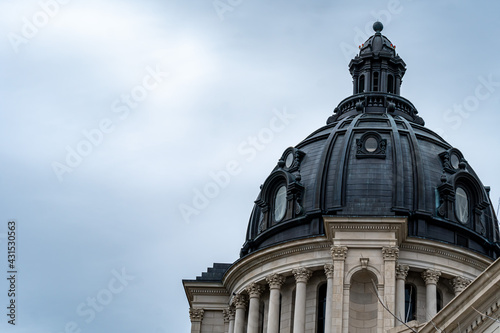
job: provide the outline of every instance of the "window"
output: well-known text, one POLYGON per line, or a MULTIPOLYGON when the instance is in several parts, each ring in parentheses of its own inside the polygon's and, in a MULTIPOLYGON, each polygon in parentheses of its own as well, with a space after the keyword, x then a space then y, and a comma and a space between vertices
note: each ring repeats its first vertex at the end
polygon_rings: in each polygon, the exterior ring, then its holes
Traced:
POLYGON ((437 289, 436 290, 436 311, 439 312, 443 307, 443 300, 441 292, 437 289))
POLYGON ((363 75, 362 74, 359 78, 358 93, 361 93, 365 91, 365 76, 363 75))
POLYGON ((275 195, 274 200, 274 221, 276 222, 280 222, 283 218, 284 217, 286 212, 287 198, 287 190, 285 185, 281 185, 278 189, 275 195))
POLYGON ((455 214, 457 219, 460 223, 465 224, 469 221, 469 201, 467 193, 464 188, 460 186, 456 188, 455 197, 455 214))
POLYGON ((323 284, 319 287, 318 291, 317 308, 317 327, 316 332, 319 333, 324 333, 325 331, 325 322, 326 306, 327 288, 327 284, 323 284))
POLYGON ((393 75, 388 74, 390 75, 388 75, 387 92, 390 93, 394 93, 395 89, 394 88, 394 79, 393 75))
POLYGON ((404 322, 408 322, 414 320, 416 320, 416 295, 417 295, 415 286, 411 284, 406 284, 405 287, 405 315, 404 322))
POLYGON ((379 91, 379 74, 378 72, 374 72, 373 75, 373 91, 379 91))

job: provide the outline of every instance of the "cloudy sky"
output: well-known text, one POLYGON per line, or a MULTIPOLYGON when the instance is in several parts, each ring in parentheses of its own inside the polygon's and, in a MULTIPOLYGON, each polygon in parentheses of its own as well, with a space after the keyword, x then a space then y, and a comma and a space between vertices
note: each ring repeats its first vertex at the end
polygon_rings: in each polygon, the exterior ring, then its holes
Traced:
MULTIPOLYGON (((245 237, 247 221, 260 186, 286 148, 295 145, 324 123, 338 102, 353 92, 347 66, 359 46, 372 33, 371 26, 377 18, 384 23, 384 31, 408 66, 401 93, 413 102, 428 125, 462 152, 486 185, 492 186, 491 197, 496 207, 500 193, 499 167, 500 117, 499 4, 491 1, 371 1, 153 0, 137 1, 1 0, 0 5, 0 113, 0 157, 0 268, 7 277, 7 222, 17 221, 16 332, 60 333, 80 330, 84 332, 190 332, 188 305, 180 280, 194 278, 214 262, 234 262, 245 237)), ((7 322, 8 280, 0 280, 1 332, 15 332, 7 322)))

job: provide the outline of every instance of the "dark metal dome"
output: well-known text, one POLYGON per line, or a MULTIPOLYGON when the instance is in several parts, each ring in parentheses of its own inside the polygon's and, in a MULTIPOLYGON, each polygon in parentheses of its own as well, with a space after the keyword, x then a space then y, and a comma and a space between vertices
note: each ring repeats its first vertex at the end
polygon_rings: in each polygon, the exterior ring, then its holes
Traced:
POLYGON ((364 53, 380 35, 381 27, 361 48, 360 53, 349 65, 354 81, 354 95, 343 100, 337 107, 325 126, 317 130, 296 146, 286 149, 272 172, 262 186, 250 218, 246 239, 241 252, 241 257, 262 248, 292 240, 324 235, 323 215, 349 216, 408 216, 408 236, 426 238, 468 248, 495 259, 500 256, 498 224, 488 192, 460 151, 446 142, 434 132, 426 128, 413 104, 399 95, 399 85, 406 69, 404 63, 395 52, 383 58, 371 51, 364 53))

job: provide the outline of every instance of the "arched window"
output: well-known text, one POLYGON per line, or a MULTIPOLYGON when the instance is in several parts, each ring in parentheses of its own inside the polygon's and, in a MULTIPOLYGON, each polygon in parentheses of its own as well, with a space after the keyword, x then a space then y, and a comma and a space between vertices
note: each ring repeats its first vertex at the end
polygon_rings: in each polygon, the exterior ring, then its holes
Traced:
POLYGON ((317 327, 316 332, 319 333, 324 333, 325 331, 325 324, 326 306, 327 288, 327 284, 325 283, 320 286, 318 290, 317 307, 317 327))
POLYGON ((282 221, 286 214, 287 204, 287 189, 286 185, 282 184, 282 185, 278 186, 274 194, 272 204, 273 202, 272 211, 272 224, 274 224, 282 221))
POLYGON ((365 91, 365 75, 361 75, 359 78, 358 87, 358 93, 361 93, 365 91))
POLYGON ((378 72, 374 72, 373 75, 373 89, 371 90, 375 91, 379 91, 379 74, 378 72))
POLYGON ((394 79, 393 75, 389 74, 388 76, 387 87, 387 92, 390 93, 394 93, 395 89, 394 88, 394 79))
POLYGON ((457 186, 455 193, 455 214, 458 221, 463 224, 467 224, 469 222, 470 210, 470 197, 467 192, 463 186, 457 186))
POLYGON ((412 284, 405 284, 405 315, 404 322, 408 322, 414 320, 416 320, 416 298, 417 294, 416 291, 416 287, 412 284))

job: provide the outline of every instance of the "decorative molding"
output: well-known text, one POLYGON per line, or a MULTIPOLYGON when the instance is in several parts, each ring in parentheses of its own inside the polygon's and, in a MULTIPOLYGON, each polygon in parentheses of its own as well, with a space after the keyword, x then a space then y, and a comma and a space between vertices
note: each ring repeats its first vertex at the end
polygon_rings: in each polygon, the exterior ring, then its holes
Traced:
POLYGON ((431 269, 425 270, 427 271, 422 272, 422 277, 424 280, 426 285, 431 284, 437 284, 438 281, 440 276, 441 276, 441 272, 436 270, 431 269))
POLYGON ((484 271, 490 264, 485 264, 477 260, 473 260, 468 257, 460 255, 454 254, 451 252, 444 250, 436 249, 422 245, 406 244, 404 243, 400 245, 400 249, 423 253, 436 256, 437 255, 450 259, 450 258, 454 260, 464 262, 479 269, 479 270, 484 271))
POLYGON ((478 314, 472 322, 472 324, 468 326, 465 330, 465 333, 473 332, 477 330, 480 326, 482 326, 485 321, 491 321, 495 320, 493 314, 497 311, 499 310, 500 306, 500 300, 499 300, 483 312, 485 313, 483 314, 478 314), (486 314, 487 316, 483 315, 486 314))
POLYGON ((383 247, 382 250, 382 252, 384 260, 397 260, 399 255, 399 248, 397 247, 383 247))
POLYGON ((204 314, 204 310, 200 308, 190 308, 189 311, 190 318, 191 322, 201 322, 203 319, 204 314))
POLYGON ((245 288, 245 289, 248 294, 250 298, 259 298, 263 291, 263 290, 262 286, 256 283, 251 283, 250 285, 245 288))
POLYGON ((396 266, 396 279, 403 280, 405 280, 407 276, 409 270, 409 266, 408 265, 400 264, 396 266))
POLYGON ((325 264, 324 267, 325 274, 328 279, 331 278, 333 278, 334 272, 334 265, 332 264, 325 264))
POLYGON ((332 246, 331 249, 331 254, 334 261, 343 260, 345 260, 347 255, 348 248, 345 246, 332 246))
POLYGON ((369 258, 360 258, 360 261, 362 269, 367 269, 369 260, 369 258))
POLYGON ((282 275, 274 273, 266 277, 266 280, 269 285, 269 288, 272 289, 280 289, 283 284, 284 284, 285 280, 285 279, 282 275))
POLYGON ((471 280, 466 278, 462 276, 458 276, 454 278, 453 278, 451 282, 452 285, 454 290, 455 295, 456 295, 462 292, 471 282, 471 280))
POLYGON ((235 294, 232 301, 236 309, 241 308, 246 309, 247 303, 247 298, 242 294, 235 294))
POLYGON ((224 323, 228 323, 233 320, 235 319, 235 308, 231 306, 227 307, 228 308, 223 309, 223 313, 224 323))
POLYGON ((308 269, 303 267, 298 267, 300 268, 293 269, 292 272, 295 277, 297 283, 302 282, 307 283, 312 274, 312 271, 308 269))

